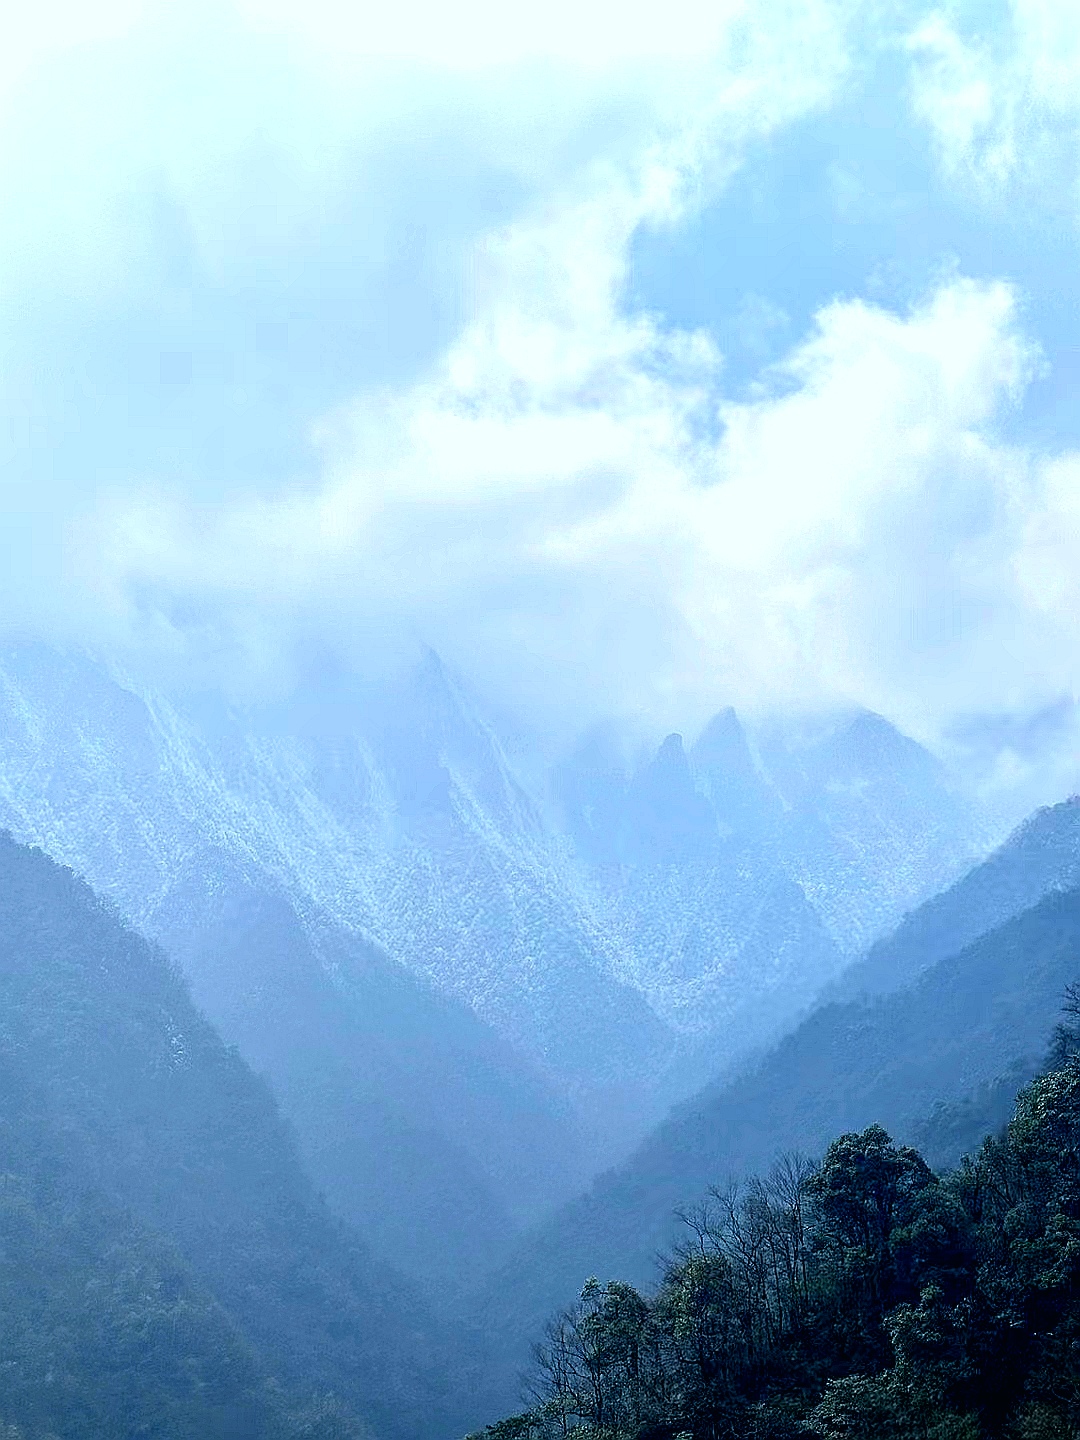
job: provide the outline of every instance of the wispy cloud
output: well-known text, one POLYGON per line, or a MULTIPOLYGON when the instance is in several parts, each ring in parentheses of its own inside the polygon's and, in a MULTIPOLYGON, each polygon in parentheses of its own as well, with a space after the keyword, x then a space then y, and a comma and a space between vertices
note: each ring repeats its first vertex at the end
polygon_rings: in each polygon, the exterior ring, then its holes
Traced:
POLYGON ((999 195, 1018 186, 1036 186, 1044 204, 1064 200, 1075 216, 1080 215, 1080 32, 1070 6, 1057 0, 1012 0, 1006 5, 960 7, 960 14, 934 11, 914 28, 907 43, 913 59, 913 102, 916 115, 932 129, 945 168, 954 179, 973 183, 986 194, 999 195), (1065 196, 1053 195, 1064 179, 1065 196))

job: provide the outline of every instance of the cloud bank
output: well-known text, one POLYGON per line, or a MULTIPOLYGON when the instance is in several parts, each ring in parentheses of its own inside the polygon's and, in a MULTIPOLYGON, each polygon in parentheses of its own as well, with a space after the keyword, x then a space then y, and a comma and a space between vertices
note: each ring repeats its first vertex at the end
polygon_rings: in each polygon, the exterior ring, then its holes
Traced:
MULTIPOLYGON (((996 32, 1024 43, 976 40, 960 19, 911 6, 892 18, 825 0, 809 5, 564 6, 523 17, 491 5, 346 14, 333 6, 252 6, 178 27, 156 11, 123 7, 63 47, 33 35, 3 77, 5 104, 35 143, 0 155, 7 180, 22 174, 28 205, 0 231, 0 262, 24 308, 4 329, 11 448, 2 600, 10 623, 253 684, 288 683, 301 656, 322 648, 360 669, 420 637, 554 736, 606 715, 689 729, 726 702, 757 712, 867 705, 940 746, 989 715, 1033 716, 1080 689, 1080 455, 1025 440, 1021 417, 1046 364, 1024 290, 1009 274, 971 276, 947 253, 918 296, 886 303, 859 272, 749 384, 734 384, 720 338, 708 324, 678 323, 635 299, 635 245, 642 234, 676 234, 814 117, 828 117, 880 62, 894 67, 912 138, 977 218, 1017 187, 1055 217, 1076 122, 1060 6, 1015 4, 996 32)), ((1018 785, 1016 744, 1001 742, 986 783, 1018 785)), ((1069 746, 1044 763, 1043 788, 1069 784, 1069 746)), ((741 263, 736 247, 714 258, 717 273, 741 263)))

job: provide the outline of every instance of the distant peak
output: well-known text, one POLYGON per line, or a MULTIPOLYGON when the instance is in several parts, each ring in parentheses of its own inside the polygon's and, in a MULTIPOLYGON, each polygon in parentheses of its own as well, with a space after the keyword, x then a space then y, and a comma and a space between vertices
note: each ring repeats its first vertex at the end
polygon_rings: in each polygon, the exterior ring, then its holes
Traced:
POLYGON ((694 764, 699 772, 721 772, 728 775, 748 776, 756 770, 744 729, 735 710, 727 706, 710 720, 695 743, 691 752, 694 764))
POLYGON ((907 735, 885 717, 873 711, 865 710, 856 713, 847 729, 847 735, 859 754, 867 759, 886 754, 912 756, 916 754, 929 758, 930 754, 919 742, 907 735))
POLYGON ((899 736, 903 734, 891 722, 877 712, 866 710, 860 710, 853 717, 848 728, 851 733, 858 734, 899 736))
POLYGON ((707 724, 693 747, 695 754, 704 755, 714 752, 729 754, 734 749, 743 749, 746 745, 746 739, 743 727, 734 708, 729 706, 718 712, 707 724))
POLYGON ((682 735, 674 732, 665 737, 658 750, 653 765, 658 768, 667 769, 675 768, 681 770, 689 769, 682 735))
POLYGON ((421 658, 417 666, 418 674, 445 682, 447 678, 446 668, 439 654, 431 647, 425 645, 422 650, 421 658))

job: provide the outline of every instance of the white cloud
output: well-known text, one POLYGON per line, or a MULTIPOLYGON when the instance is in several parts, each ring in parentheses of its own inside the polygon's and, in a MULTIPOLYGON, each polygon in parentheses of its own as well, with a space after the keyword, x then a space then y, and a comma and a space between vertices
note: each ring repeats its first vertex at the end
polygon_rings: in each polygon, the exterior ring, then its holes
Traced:
POLYGON ((716 364, 708 343, 620 313, 630 240, 643 224, 671 224, 699 194, 711 193, 743 158, 747 145, 827 101, 847 69, 845 6, 832 1, 624 8, 598 0, 533 19, 481 4, 456 10, 451 46, 444 9, 422 4, 371 13, 317 6, 178 13, 153 7, 103 13, 101 34, 85 23, 50 47, 37 27, 6 101, 17 123, 0 155, 0 172, 25 199, 0 226, 0 266, 13 292, 67 307, 78 293, 110 319, 160 282, 153 214, 159 199, 169 206, 182 273, 166 303, 183 311, 198 276, 209 276, 229 304, 229 275, 261 270, 267 255, 299 245, 299 261, 317 267, 322 256, 302 250, 305 237, 344 198, 363 215, 352 263, 376 276, 405 236, 379 221, 395 190, 409 196, 408 226, 449 233, 442 189, 425 209, 422 195, 446 153, 456 165, 464 152, 510 197, 517 218, 492 228, 481 211, 465 220, 464 286, 473 318, 427 381, 402 393, 379 392, 313 426, 327 466, 315 499, 310 480, 237 507, 234 490, 144 472, 127 475, 89 455, 42 491, 32 468, 19 498, 36 538, 31 560, 15 523, 6 599, 9 616, 34 611, 33 583, 102 627, 167 603, 170 624, 231 626, 217 605, 301 605, 333 580, 388 607, 401 593, 398 548, 412 549, 411 523, 443 552, 433 573, 413 576, 421 590, 467 575, 477 548, 491 553, 517 524, 509 507, 526 494, 538 510, 527 540, 510 543, 498 572, 509 585, 515 562, 536 570, 559 547, 538 516, 555 501, 580 513, 592 487, 610 491, 634 448, 673 445, 697 402, 681 375, 716 364), (260 557, 272 556, 269 591, 260 591, 260 557))
MULTIPOLYGON (((522 307, 502 288, 429 380, 403 394, 368 400, 326 431, 327 478, 318 494, 238 508, 196 532, 150 515, 114 522, 119 565, 140 594, 199 595, 285 630, 301 616, 313 631, 372 632, 405 621, 498 689, 558 726, 612 711, 683 725, 730 699, 750 708, 860 702, 888 712, 928 739, 941 734, 958 710, 992 704, 1033 705, 1056 695, 1080 647, 1029 593, 1042 522, 1069 552, 1053 475, 993 439, 995 418, 1020 395, 1035 356, 1017 330, 1013 295, 1006 286, 953 281, 906 317, 854 302, 832 304, 776 376, 775 392, 737 404, 720 401, 721 362, 707 340, 618 315, 614 278, 576 311, 559 284, 547 309, 530 285, 522 307), (1001 650, 1015 625, 1027 635, 1023 656, 1001 650)), ((588 253, 589 217, 576 211, 558 221, 576 238, 575 265, 588 253)), ((543 251, 553 239, 543 226, 531 236, 543 251)), ((529 247, 517 233, 505 245, 529 247)))
POLYGON ((1017 183, 1038 185, 1046 200, 1048 187, 1060 186, 1064 175, 1069 204, 1076 213, 1080 194, 1080 32, 1072 6, 1060 0, 1009 0, 996 17, 984 4, 971 8, 969 25, 938 11, 916 27, 907 43, 914 63, 913 103, 917 116, 931 127, 946 172, 956 179, 967 178, 991 195, 1017 183))
MULTIPOLYGON (((951 279, 906 314, 838 299, 750 399, 726 395, 723 360, 711 338, 626 309, 633 240, 645 226, 671 225, 720 187, 756 144, 834 98, 849 71, 849 13, 843 4, 614 7, 607 2, 538 12, 408 5, 368 12, 250 5, 221 27, 222 42, 135 124, 173 48, 153 11, 99 43, 129 48, 106 75, 148 68, 144 93, 127 89, 89 125, 80 155, 103 153, 94 186, 66 190, 68 169, 29 164, 34 184, 69 217, 104 216, 79 271, 91 289, 136 253, 121 198, 154 173, 183 213, 201 263, 217 274, 244 273, 253 256, 297 245, 346 194, 372 209, 356 235, 355 265, 378 267, 402 235, 379 219, 391 190, 421 198, 409 220, 439 238, 449 232, 445 190, 425 209, 422 196, 444 154, 469 153, 508 197, 496 221, 479 206, 460 227, 465 323, 419 378, 374 388, 311 422, 316 463, 302 480, 216 493, 151 474, 73 477, 69 497, 24 495, 28 524, 12 518, 5 604, 91 638, 281 672, 298 646, 335 645, 364 665, 380 639, 414 633, 434 643, 503 699, 515 699, 558 730, 612 712, 688 727, 724 702, 755 708, 866 703, 931 741, 972 711, 1033 710, 1080 686, 1078 458, 1040 458, 1001 441, 999 420, 1019 401, 1037 359, 1009 285, 951 279), (237 60, 255 28, 247 74, 237 60)), ((1031 152, 1024 87, 1038 86, 1046 114, 1071 104, 1062 76, 979 49, 939 18, 917 30, 918 102, 950 165, 1000 184, 1031 152)), ((32 204, 19 219, 28 265, 43 255, 32 204)), ((50 133, 58 155, 75 117, 61 110, 50 133)), ((1033 35, 1037 8, 1016 8, 1033 35)))

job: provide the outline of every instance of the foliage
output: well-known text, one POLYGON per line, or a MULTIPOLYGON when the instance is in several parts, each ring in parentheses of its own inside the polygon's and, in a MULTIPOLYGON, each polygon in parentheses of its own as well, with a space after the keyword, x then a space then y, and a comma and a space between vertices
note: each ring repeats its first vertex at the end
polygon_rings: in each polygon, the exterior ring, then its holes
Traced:
MULTIPOLYGON (((895 1146, 880 1125, 838 1137, 816 1167, 793 1159, 736 1192, 713 1191, 708 1204, 683 1216, 686 1235, 651 1296, 620 1283, 587 1282, 577 1305, 553 1320, 536 1352, 531 1409, 484 1432, 486 1440, 789 1440, 1057 1440, 1080 1435, 1080 1067, 1076 1030, 1063 1025, 1055 1035, 1051 1069, 1022 1091, 1008 1127, 944 1178, 934 1174, 914 1148, 895 1146)), ((1071 994, 1067 1013, 1075 1020, 1080 1010, 1071 994)))
POLYGON ((372 1434, 403 1440, 449 1431, 433 1328, 406 1284, 378 1266, 348 1228, 335 1220, 309 1182, 268 1089, 200 1016, 175 970, 68 872, 0 835, 0 1417, 33 1440, 364 1440, 372 1434))

